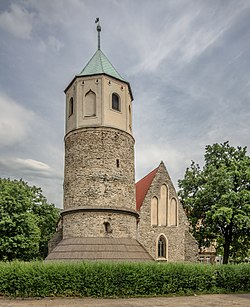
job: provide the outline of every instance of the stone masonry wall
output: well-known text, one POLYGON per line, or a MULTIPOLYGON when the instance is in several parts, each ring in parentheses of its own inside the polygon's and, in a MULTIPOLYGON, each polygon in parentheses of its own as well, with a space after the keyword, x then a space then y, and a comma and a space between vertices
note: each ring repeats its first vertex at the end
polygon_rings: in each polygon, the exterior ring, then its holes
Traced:
MULTIPOLYGON (((169 194, 169 200, 173 197, 177 199, 177 195, 174 187, 167 171, 163 163, 161 163, 158 169, 158 171, 150 187, 142 205, 140 211, 140 219, 138 235, 138 239, 144 246, 153 258, 156 259, 157 245, 157 240, 161 234, 164 234, 167 239, 167 260, 171 262, 185 261, 187 254, 191 260, 192 257, 190 253, 188 254, 188 251, 185 245, 186 235, 186 231, 188 231, 188 222, 184 211, 181 205, 178 200, 178 218, 177 226, 151 226, 151 199, 155 196, 160 198, 160 188, 162 184, 166 184, 168 188, 169 194)), ((192 241, 190 238, 190 242, 192 241)))
POLYGON ((64 188, 64 209, 75 207, 97 207, 124 208, 135 209, 134 161, 134 138, 129 134, 120 130, 106 127, 99 127, 97 128, 82 128, 69 133, 65 137, 65 165, 64 188))
POLYGON ((117 213, 95 212, 83 212, 76 212, 68 214, 63 217, 63 239, 74 237, 99 237, 132 238, 136 239, 136 217, 132 215, 126 214, 117 213), (109 222, 111 231, 110 233, 105 232, 105 228, 104 223, 109 222))
POLYGON ((198 252, 197 243, 194 239, 194 238, 191 233, 187 230, 185 232, 185 261, 194 262, 198 261, 197 260, 197 258, 198 252))

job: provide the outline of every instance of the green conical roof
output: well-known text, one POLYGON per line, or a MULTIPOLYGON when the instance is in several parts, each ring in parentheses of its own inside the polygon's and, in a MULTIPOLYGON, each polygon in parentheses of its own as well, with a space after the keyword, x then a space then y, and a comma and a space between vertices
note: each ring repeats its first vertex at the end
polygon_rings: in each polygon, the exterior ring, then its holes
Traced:
POLYGON ((83 69, 78 76, 87 76, 92 75, 105 74, 120 80, 123 81, 127 82, 116 70, 109 60, 105 55, 100 49, 98 49, 87 64, 83 69))
POLYGON ((100 47, 100 38, 101 28, 99 20, 99 18, 96 18, 95 23, 97 23, 98 41, 98 49, 80 73, 74 77, 74 78, 67 87, 64 92, 65 92, 65 94, 68 89, 78 77, 97 75, 104 74, 127 83, 132 100, 133 100, 133 97, 130 85, 116 70, 109 60, 101 50, 100 47))

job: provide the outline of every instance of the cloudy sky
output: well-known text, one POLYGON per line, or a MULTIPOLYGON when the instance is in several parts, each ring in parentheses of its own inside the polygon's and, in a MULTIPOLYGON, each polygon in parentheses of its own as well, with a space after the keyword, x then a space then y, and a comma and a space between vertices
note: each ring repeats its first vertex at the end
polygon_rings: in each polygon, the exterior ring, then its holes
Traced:
POLYGON ((64 90, 74 76, 80 72, 97 48, 97 35, 94 19, 99 16, 101 23, 101 48, 122 76, 130 82, 134 96, 133 114, 134 134, 136 141, 136 179, 139 179, 157 166, 163 160, 176 186, 177 180, 183 177, 186 168, 192 160, 202 165, 205 145, 228 140, 232 146, 250 146, 250 0, 63 0, 0 0, 0 177, 22 178, 30 184, 41 187, 47 199, 62 208, 63 161, 64 157, 64 121, 65 101, 64 90))

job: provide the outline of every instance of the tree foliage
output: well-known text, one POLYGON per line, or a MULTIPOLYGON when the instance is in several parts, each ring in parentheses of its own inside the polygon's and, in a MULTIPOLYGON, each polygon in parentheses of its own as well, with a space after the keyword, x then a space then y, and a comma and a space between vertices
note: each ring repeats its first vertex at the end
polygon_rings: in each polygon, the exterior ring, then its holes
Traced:
POLYGON ((0 177, 0 260, 11 260, 15 259, 30 260, 36 258, 44 258, 47 254, 47 245, 48 241, 55 230, 56 223, 59 217, 59 209, 52 204, 48 204, 47 200, 42 194, 41 189, 34 186, 32 187, 22 180, 1 179, 0 177))
POLYGON ((179 195, 190 222, 192 231, 199 244, 199 247, 207 247, 212 243, 216 242, 217 251, 223 253, 223 263, 228 263, 229 256, 236 261, 237 257, 242 259, 249 255, 250 241, 250 158, 247 154, 247 148, 238 147, 236 148, 229 145, 229 141, 221 144, 207 145, 205 149, 205 164, 203 169, 192 161, 191 165, 186 171, 184 179, 179 180, 179 195))

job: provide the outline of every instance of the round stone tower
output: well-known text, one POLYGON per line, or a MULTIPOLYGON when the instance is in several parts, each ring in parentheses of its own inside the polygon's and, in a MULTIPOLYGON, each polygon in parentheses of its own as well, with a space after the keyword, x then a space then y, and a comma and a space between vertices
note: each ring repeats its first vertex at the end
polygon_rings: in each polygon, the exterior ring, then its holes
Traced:
POLYGON ((135 210, 134 152, 134 139, 132 135, 132 93, 129 83, 123 79, 100 49, 100 34, 101 28, 98 21, 97 29, 98 33, 98 49, 82 71, 72 81, 65 90, 66 98, 66 116, 65 153, 64 196, 64 209, 62 213, 63 221, 63 238, 92 237, 136 238, 136 229, 138 214, 135 210))

